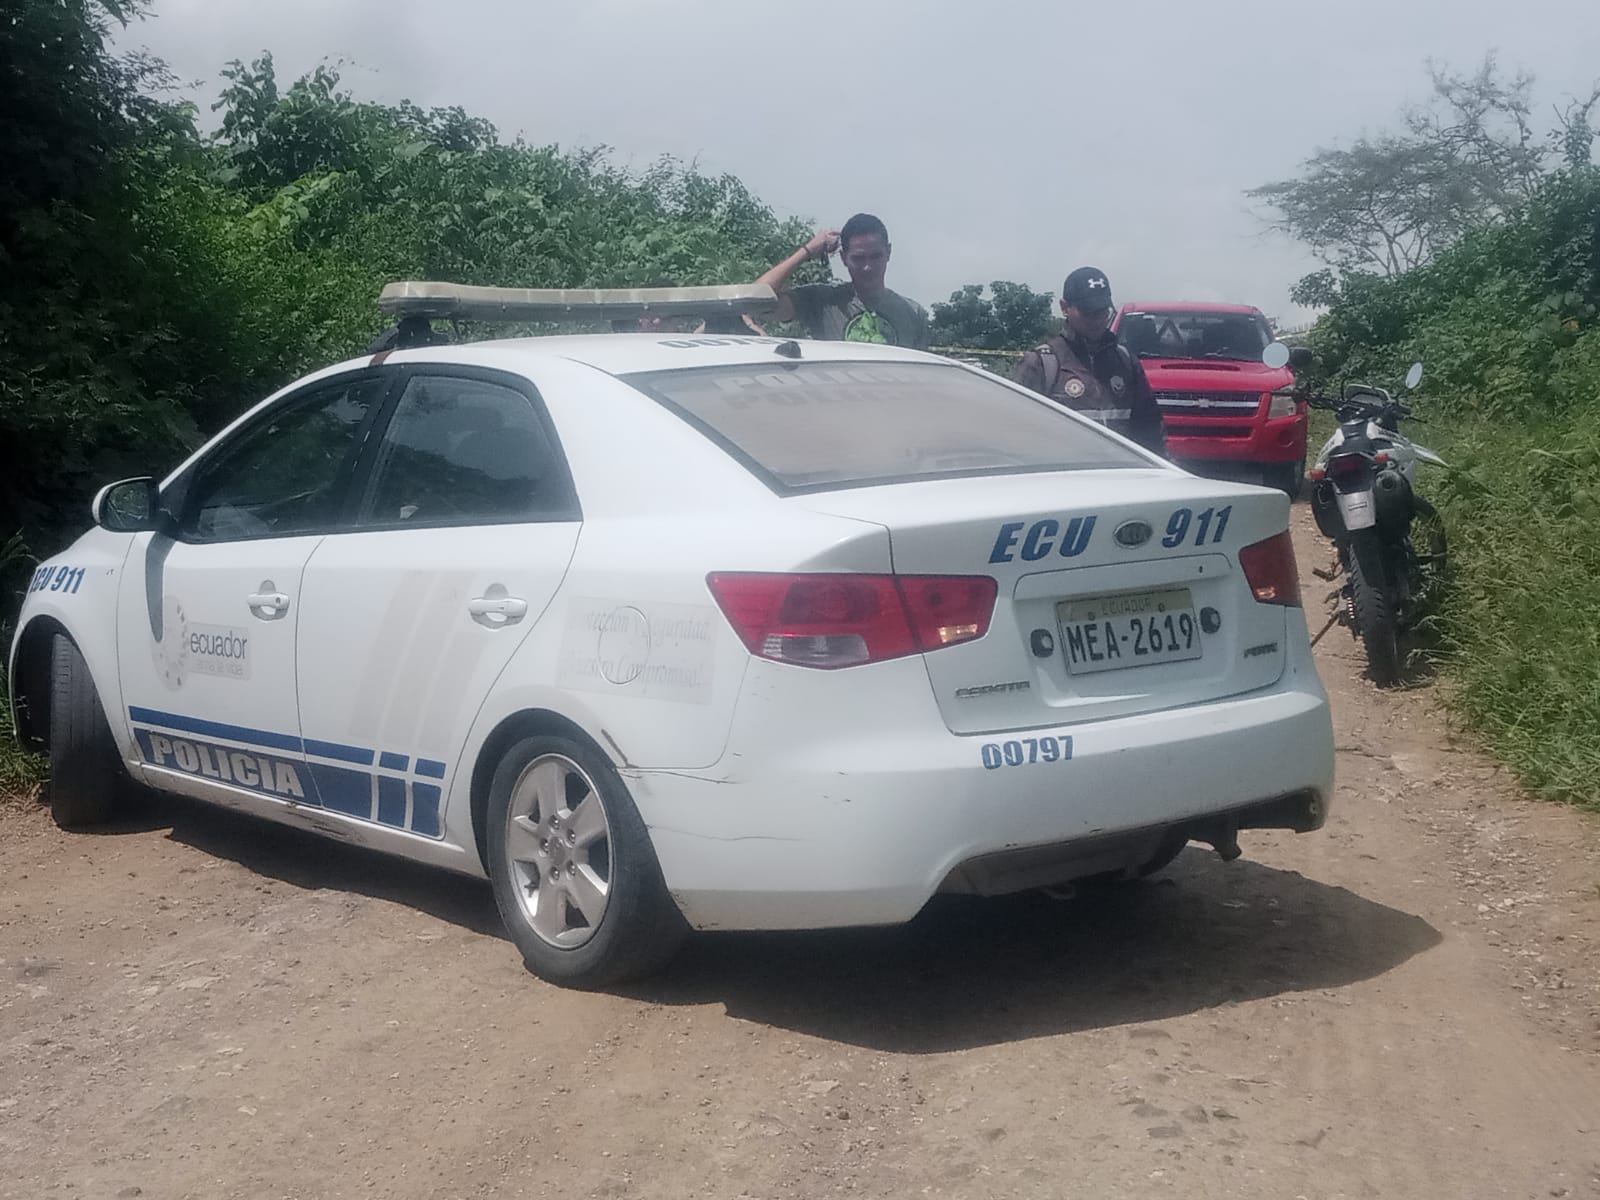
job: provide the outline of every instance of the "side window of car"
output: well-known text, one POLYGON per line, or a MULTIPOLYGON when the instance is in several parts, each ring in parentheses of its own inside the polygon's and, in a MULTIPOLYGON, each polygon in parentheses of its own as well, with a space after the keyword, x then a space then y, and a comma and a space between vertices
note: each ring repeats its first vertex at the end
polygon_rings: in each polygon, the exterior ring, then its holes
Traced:
POLYGON ((200 462, 182 505, 181 529, 188 539, 207 542, 324 533, 339 525, 345 488, 359 452, 361 437, 375 405, 380 404, 387 380, 367 375, 314 389, 290 399, 243 430, 200 462))
POLYGON ((531 397, 516 388, 468 376, 420 374, 408 381, 385 431, 361 509, 360 524, 369 528, 576 519, 576 505, 564 464, 531 397))

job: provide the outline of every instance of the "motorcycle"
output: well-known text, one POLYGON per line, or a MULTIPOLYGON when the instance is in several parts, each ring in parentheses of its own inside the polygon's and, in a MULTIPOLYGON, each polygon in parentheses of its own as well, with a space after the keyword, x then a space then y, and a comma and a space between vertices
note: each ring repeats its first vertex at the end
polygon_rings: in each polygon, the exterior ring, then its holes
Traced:
MULTIPOLYGON (((1399 637, 1413 628, 1437 596, 1448 563, 1444 528, 1436 510, 1415 488, 1418 462, 1447 466, 1441 457, 1400 433, 1400 422, 1412 417, 1412 410, 1385 389, 1366 384, 1345 384, 1339 397, 1307 396, 1309 406, 1334 412, 1340 425, 1320 451, 1308 476, 1312 484, 1311 505, 1319 530, 1334 542, 1339 566, 1324 578, 1344 577, 1338 614, 1365 648, 1369 677, 1381 685, 1397 682, 1404 666, 1399 637)), ((1405 377, 1405 391, 1415 391, 1422 375, 1422 363, 1414 363, 1405 377)), ((1269 364, 1280 355, 1270 346, 1262 358, 1269 364)))

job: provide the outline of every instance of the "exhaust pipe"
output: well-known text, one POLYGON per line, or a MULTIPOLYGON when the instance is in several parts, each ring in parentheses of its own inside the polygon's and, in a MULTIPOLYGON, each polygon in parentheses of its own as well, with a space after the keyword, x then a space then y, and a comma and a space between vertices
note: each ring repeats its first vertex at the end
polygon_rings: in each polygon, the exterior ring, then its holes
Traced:
POLYGON ((1240 857, 1242 852, 1237 839, 1237 825, 1229 824, 1223 826, 1213 827, 1197 831, 1193 840, 1209 843, 1224 862, 1230 862, 1240 857))

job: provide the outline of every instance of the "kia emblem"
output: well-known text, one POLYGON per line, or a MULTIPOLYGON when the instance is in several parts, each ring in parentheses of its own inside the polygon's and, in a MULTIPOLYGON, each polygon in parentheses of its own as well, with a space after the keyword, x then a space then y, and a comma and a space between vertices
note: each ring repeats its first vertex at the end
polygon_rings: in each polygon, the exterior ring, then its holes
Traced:
POLYGON ((1144 520, 1136 519, 1127 521, 1116 527, 1114 534, 1114 540, 1119 546, 1130 549, 1141 547, 1149 541, 1153 533, 1152 526, 1144 520))

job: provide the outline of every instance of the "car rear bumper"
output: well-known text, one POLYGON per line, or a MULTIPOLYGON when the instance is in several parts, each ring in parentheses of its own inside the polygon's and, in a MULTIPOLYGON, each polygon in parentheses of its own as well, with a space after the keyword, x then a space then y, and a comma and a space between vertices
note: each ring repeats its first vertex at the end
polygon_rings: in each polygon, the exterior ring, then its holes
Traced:
POLYGON ((1230 422, 1222 419, 1204 422, 1168 417, 1165 421, 1168 452, 1174 460, 1264 463, 1290 463, 1298 461, 1305 456, 1307 422, 1303 414, 1267 420, 1258 424, 1255 420, 1230 422))
POLYGON ((1325 820, 1332 785, 1333 741, 1327 698, 1312 668, 1302 622, 1283 677, 1270 688, 1204 705, 1009 735, 952 736, 943 726, 918 659, 891 665, 903 679, 880 677, 829 713, 784 710, 773 687, 759 706, 765 725, 740 721, 723 762, 705 773, 623 769, 650 834, 669 888, 690 924, 700 929, 788 929, 900 923, 912 918, 936 891, 1000 892, 1060 882, 1147 862, 1173 832, 1227 845, 1238 828, 1315 829, 1325 820), (984 746, 1017 742, 1019 765, 985 766, 984 746), (1030 751, 1045 738, 1057 739, 1056 762, 1030 751), (1062 757, 1058 747, 1070 736, 1071 758, 1062 757))

